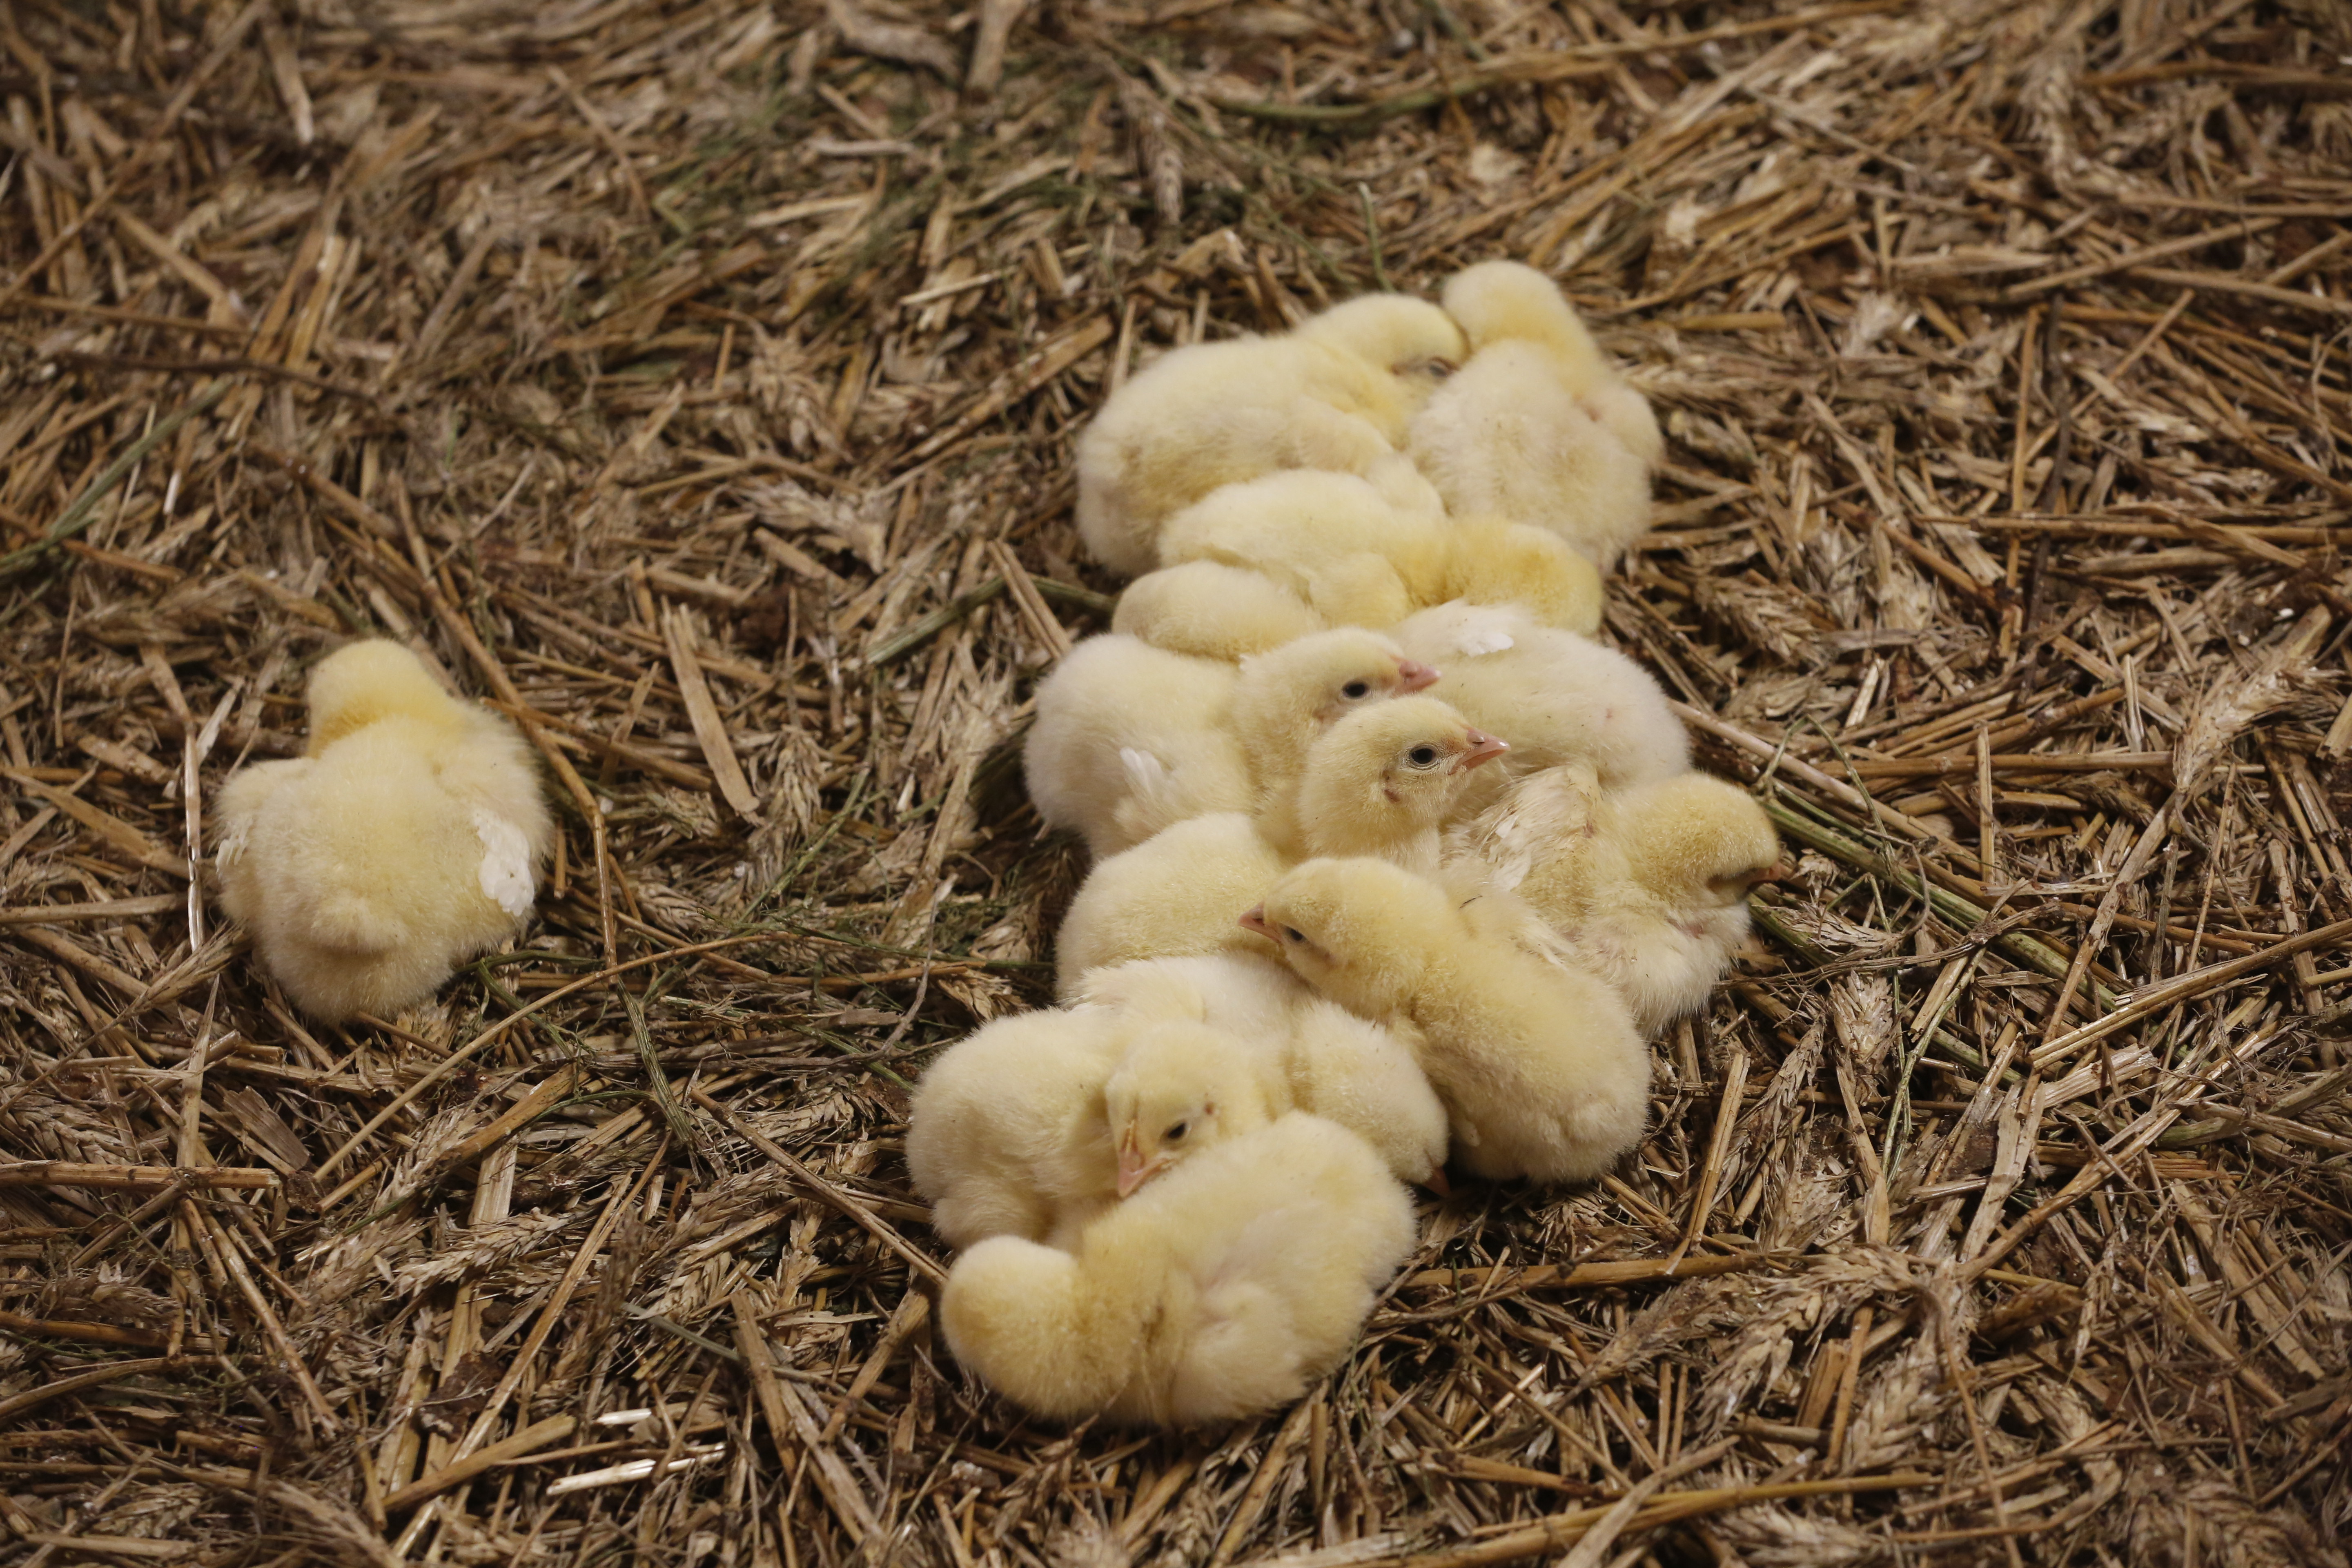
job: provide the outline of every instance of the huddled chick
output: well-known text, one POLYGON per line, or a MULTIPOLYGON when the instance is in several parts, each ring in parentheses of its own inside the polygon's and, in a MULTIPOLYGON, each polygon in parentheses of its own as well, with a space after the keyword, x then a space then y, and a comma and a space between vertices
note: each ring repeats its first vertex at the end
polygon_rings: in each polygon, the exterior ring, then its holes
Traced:
POLYGON ((1109 1013, 1042 1010, 997 1018, 942 1053, 923 1074, 913 1097, 905 1153, 914 1186, 932 1203, 931 1227, 959 1249, 992 1236, 1008 1235, 1043 1241, 1066 1226, 1083 1223, 1118 1198, 1116 1160, 1104 1095, 1129 1033, 1109 1013))
POLYGON ((1293 1398, 1344 1354, 1379 1290, 1413 1247, 1412 1202, 1363 1141, 1328 1121, 1296 1112, 1193 1156, 1085 1226, 1066 1251, 1007 1234, 974 1245, 951 1268, 940 1302, 941 1328, 957 1360, 1019 1405, 1048 1417, 1191 1426, 1246 1416, 1293 1398))
POLYGON ((1257 954, 1230 953, 1152 959, 1092 971, 1082 976, 1071 1002, 1076 1009, 1110 1009, 1130 1021, 1171 1020, 1207 1026, 1240 1048, 1236 1057, 1213 1046, 1194 1052, 1181 1031, 1138 1037, 1120 1068, 1127 1080, 1106 1092, 1123 1170, 1131 1146, 1139 1170, 1152 1173, 1180 1148, 1200 1147, 1198 1107, 1235 1102, 1248 1091, 1220 1089, 1230 1076, 1245 1070, 1271 1111, 1307 1110, 1361 1135, 1399 1178, 1421 1185, 1440 1184, 1447 1144, 1447 1116, 1413 1057, 1391 1031, 1318 995, 1277 963, 1257 954))
POLYGON ((1589 766, 1548 769, 1515 783, 1499 801, 1450 836, 1453 858, 1491 868, 1490 887, 1519 898, 1558 933, 1566 952, 1609 981, 1625 997, 1642 1031, 1654 1036, 1675 1016, 1702 1008, 1749 929, 1747 893, 1778 864, 1781 850, 1769 817, 1745 790, 1697 771, 1653 779, 1620 791, 1607 790, 1589 766))
POLYGON ((1688 735, 1655 679, 1626 656, 1571 632, 1542 625, 1518 605, 1450 604, 1419 613, 1394 629, 1398 646, 1442 672, 1430 690, 1477 724, 1508 733, 1514 746, 1508 766, 1488 776, 1472 803, 1483 808, 1508 776, 1569 763, 1588 764, 1610 788, 1642 784, 1686 773, 1691 765, 1688 735))
POLYGON ((1164 649, 1231 659, 1274 647, 1326 626, 1391 626, 1416 610, 1454 600, 1523 605, 1543 623, 1589 633, 1600 625, 1601 584, 1592 564, 1549 532, 1497 519, 1450 521, 1433 505, 1396 505, 1368 480, 1352 475, 1296 469, 1220 489, 1167 521, 1159 539, 1160 569, 1137 581, 1120 599, 1113 625, 1164 649))
POLYGON ((301 1010, 330 1023, 364 1013, 385 1016, 428 999, 464 961, 511 940, 529 919, 553 830, 530 750, 509 721, 448 695, 413 652, 387 639, 350 644, 319 663, 309 683, 310 733, 303 757, 249 764, 223 784, 215 806, 222 831, 215 860, 222 907, 249 930, 263 963, 301 1010))
POLYGON ((1329 723, 1366 703, 1423 689, 1439 673, 1402 656, 1390 640, 1365 630, 1341 629, 1300 639, 1235 667, 1168 652, 1117 633, 1080 642, 1037 690, 1036 717, 1023 753, 1029 791, 1043 822, 1078 830, 1097 859, 1134 847, 1171 824, 1212 812, 1250 810, 1263 791, 1294 775, 1308 742, 1329 723))
POLYGON ((1221 813, 1190 818, 1097 865, 1073 900, 1057 939, 1057 973, 1064 995, 1091 969, 1137 959, 1215 952, 1246 944, 1234 921, 1292 862, 1314 854, 1382 854, 1433 872, 1438 865, 1441 830, 1470 773, 1507 748, 1468 724, 1451 707, 1424 697, 1404 697, 1374 705, 1343 718, 1312 744, 1295 786, 1266 797, 1257 814, 1221 813))
POLYGON ((1168 517, 1218 488, 1289 468, 1360 474, 1394 461, 1412 417, 1467 349, 1462 331, 1446 312, 1426 301, 1386 293, 1347 300, 1278 338, 1249 337, 1173 349, 1137 374, 1110 398, 1079 439, 1076 451, 1078 529, 1091 553, 1111 570, 1130 577, 1153 569, 1157 532, 1168 517))
POLYGON ((1501 260, 1471 267, 1448 281, 1443 301, 1469 341, 1471 356, 1414 416, 1407 443, 1411 458, 1456 515, 1493 514, 1551 531, 1605 570, 1650 525, 1650 475, 1664 457, 1664 440, 1646 399, 1626 384, 1554 282, 1531 267, 1501 260))
POLYGON ((1451 1115, 1455 1158, 1472 1174, 1569 1183, 1594 1178, 1640 1142, 1646 1109, 1651 1057, 1621 997, 1599 977, 1537 957, 1514 939, 1505 897, 1458 898, 1438 883, 1382 860, 1313 859, 1287 873, 1242 923, 1275 944, 1284 962, 1310 985, 1361 1015, 1402 1029, 1451 1115))

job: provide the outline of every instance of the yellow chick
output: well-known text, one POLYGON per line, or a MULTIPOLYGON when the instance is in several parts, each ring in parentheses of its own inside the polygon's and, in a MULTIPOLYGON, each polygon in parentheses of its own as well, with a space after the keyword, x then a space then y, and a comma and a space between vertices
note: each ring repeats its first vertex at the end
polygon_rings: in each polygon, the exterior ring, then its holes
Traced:
POLYGON ((1227 1031, 1199 1021, 1169 1020, 1148 1025, 1139 1031, 1106 1086, 1103 1099, 1117 1159, 1116 1193, 1122 1199, 1184 1157, 1267 1123, 1275 1112, 1245 1045, 1227 1031))
POLYGON ((1448 281, 1444 307, 1462 326, 1473 351, 1470 358, 1414 417, 1407 442, 1409 454, 1457 515, 1495 514, 1549 530, 1605 570, 1650 525, 1650 474, 1664 456, 1664 440, 1646 399, 1627 384, 1551 279, 1528 266, 1497 261, 1469 268, 1448 281))
POLYGON ((1119 1069, 1139 1083, 1159 1083, 1158 1109, 1146 1109, 1140 1089, 1130 1110, 1115 1089, 1108 1104, 1122 1171, 1148 1180, 1177 1149, 1201 1147, 1197 1105, 1261 1103, 1273 1114, 1304 1110, 1361 1135, 1401 1180, 1443 1189, 1441 1173, 1447 1145, 1447 1115, 1410 1050, 1390 1031, 1318 995, 1278 963, 1255 953, 1229 953, 1141 961, 1088 973, 1080 982, 1074 1005, 1111 1009, 1129 1020, 1161 1019, 1202 1026, 1240 1048, 1241 1058, 1206 1051, 1194 1060, 1182 1053, 1182 1036, 1138 1037, 1119 1069), (1247 1072, 1253 1088, 1231 1087, 1240 1072, 1247 1072))
POLYGON ((1395 500, 1366 479, 1351 475, 1295 469, 1223 488, 1170 519, 1160 536, 1160 570, 1139 581, 1121 603, 1127 628, 1160 647, 1225 658, 1271 647, 1318 626, 1391 626, 1414 610, 1460 598, 1520 604, 1543 622, 1589 633, 1599 626, 1601 603, 1601 581, 1592 564, 1549 533, 1497 519, 1451 522, 1435 506, 1395 500))
POLYGON ((1293 467, 1361 474, 1395 461, 1409 420, 1466 348, 1461 331, 1445 312, 1424 301, 1391 294, 1368 296, 1336 306, 1281 338, 1249 337, 1180 348, 1162 355, 1113 395, 1076 443, 1077 521, 1082 537, 1097 561, 1129 576, 1152 570, 1157 532, 1169 516, 1221 486, 1293 467))
POLYGON ((1059 933, 1056 965, 1065 996, 1087 970, 1138 959, 1208 952, 1249 945, 1234 922, 1296 858, 1317 853, 1383 853, 1433 871, 1437 866, 1442 826, 1469 772, 1506 750, 1503 744, 1467 725, 1452 709, 1426 698, 1406 697, 1378 703, 1342 719, 1313 744, 1296 788, 1267 798, 1257 817, 1230 812, 1192 818, 1097 865, 1072 901, 1059 933))
POLYGON ((1506 778, 1567 763, 1588 763, 1610 787, 1643 783, 1689 771, 1689 737, 1655 679, 1626 656, 1568 631, 1540 625, 1517 605, 1450 604, 1422 612, 1396 627, 1394 637, 1413 657, 1440 666, 1444 673, 1431 690, 1480 726, 1505 730, 1512 739, 1512 757, 1465 799, 1474 810, 1489 804, 1506 778))
POLYGON ((222 907, 249 929, 263 963, 303 1011, 331 1023, 363 1012, 384 1016, 427 999, 464 961, 513 939, 532 912, 538 868, 551 843, 552 828, 530 748, 508 721, 448 695, 407 648, 374 638, 349 645, 320 663, 309 682, 311 733, 303 757, 248 765, 224 784, 215 806, 222 831, 215 862, 222 907))
POLYGON ((1037 1011, 996 1019, 943 1052, 919 1079, 911 1104, 905 1154, 915 1188, 932 1203, 932 1228, 959 1249, 992 1236, 1011 1235, 1043 1241, 1066 1226, 1081 1225, 1116 1199, 1116 1161, 1103 1095, 1131 1030, 1108 1012, 1037 1011))
POLYGON ((1360 705, 1423 689, 1437 679, 1437 671, 1402 658, 1388 640, 1366 632, 1344 630, 1313 636, 1235 667, 1171 654, 1118 634, 1085 639, 1038 689, 1035 721, 1024 747, 1024 771, 1041 820, 1081 832, 1097 858, 1131 847, 1174 823, 1213 812, 1251 809, 1266 782, 1294 777, 1307 746, 1326 725, 1360 705))
POLYGON ((1171 652, 1231 663, 1327 629, 1331 624, 1289 586, 1252 568, 1208 561, 1196 561, 1146 573, 1133 581, 1120 595, 1113 611, 1112 630, 1171 652))
POLYGON ((1437 883, 1377 859, 1312 860, 1288 873, 1243 922, 1273 942, 1287 964, 1313 987, 1361 1015, 1408 1032, 1430 1081, 1450 1110, 1457 1159, 1478 1175, 1564 1183, 1595 1178, 1640 1141, 1651 1060, 1621 998, 1600 978, 1546 962, 1511 940, 1507 896, 1460 900, 1437 883))
POLYGON ((1748 891, 1771 875, 1781 852, 1770 818, 1744 789, 1695 771, 1617 791, 1605 789, 1590 768, 1567 767, 1532 774, 1453 837, 1453 852, 1491 868, 1490 885, 1518 897, 1556 931, 1572 961, 1603 976, 1624 996, 1641 1030, 1654 1036, 1675 1016, 1702 1008, 1748 931, 1748 891))
POLYGON ((1004 1236, 976 1245, 953 1266, 940 1300, 940 1326, 957 1360, 1010 1399, 1035 1414, 1067 1422, 1105 1415, 1117 1422, 1188 1426, 1243 1417, 1290 1401, 1344 1356, 1381 1287, 1413 1247, 1415 1228, 1411 1201, 1361 1140, 1328 1121, 1296 1113, 1194 1156, 1088 1226, 1069 1252, 1004 1236))

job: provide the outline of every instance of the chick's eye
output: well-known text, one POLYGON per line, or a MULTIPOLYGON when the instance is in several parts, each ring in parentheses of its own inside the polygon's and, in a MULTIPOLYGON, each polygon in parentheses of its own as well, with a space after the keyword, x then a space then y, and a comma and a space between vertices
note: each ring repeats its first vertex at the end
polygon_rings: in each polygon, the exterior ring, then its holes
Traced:
POLYGON ((1407 760, 1412 766, 1424 768, 1433 765, 1438 759, 1438 750, 1429 743, 1413 747, 1407 754, 1407 760))
POLYGON ((1282 928, 1285 938, 1288 941, 1294 942, 1304 942, 1306 939, 1301 931, 1296 928, 1286 927, 1282 928))
POLYGON ((1181 1121, 1169 1127, 1163 1135, 1163 1141, 1169 1142, 1180 1142, 1187 1136, 1189 1130, 1189 1122, 1181 1121))
POLYGON ((1341 694, 1350 700, 1359 700, 1369 694, 1370 689, 1369 681, 1358 679, 1347 683, 1341 689, 1341 694))

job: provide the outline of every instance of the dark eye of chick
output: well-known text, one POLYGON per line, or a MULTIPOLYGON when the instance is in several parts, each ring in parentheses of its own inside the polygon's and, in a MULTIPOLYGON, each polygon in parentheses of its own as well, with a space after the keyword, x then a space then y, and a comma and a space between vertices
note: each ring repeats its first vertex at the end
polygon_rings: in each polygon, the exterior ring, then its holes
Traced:
POLYGON ((1351 700, 1359 700, 1369 694, 1370 688, 1369 681, 1358 679, 1347 683, 1341 689, 1341 695, 1351 700))
POLYGON ((1293 942, 1304 942, 1306 939, 1301 931, 1295 928, 1286 927, 1282 928, 1285 938, 1293 942))
POLYGON ((1412 748, 1407 754, 1407 762, 1414 767, 1424 768, 1433 765, 1439 758, 1439 752, 1435 746, 1424 743, 1412 748))
POLYGON ((1163 1135, 1163 1141, 1170 1142, 1181 1142, 1187 1135, 1189 1129, 1189 1122, 1181 1121, 1169 1127, 1163 1135))

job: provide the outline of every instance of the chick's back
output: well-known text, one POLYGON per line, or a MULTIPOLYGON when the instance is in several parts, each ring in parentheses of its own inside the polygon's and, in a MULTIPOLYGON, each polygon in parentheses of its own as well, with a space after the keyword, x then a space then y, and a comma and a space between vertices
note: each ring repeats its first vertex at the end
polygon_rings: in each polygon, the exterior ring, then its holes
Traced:
POLYGON ((223 908, 250 927, 264 963, 305 1012, 332 1021, 362 1012, 387 1015, 423 1000, 462 962, 510 938, 530 911, 538 863, 552 834, 531 759, 520 737, 501 721, 453 704, 434 718, 379 717, 305 759, 248 769, 225 786, 219 805, 224 831, 219 863, 223 908))
POLYGON ((1103 1088, 1117 1062, 1119 1031, 1108 1014, 1039 1011, 997 1019, 942 1053, 919 1080, 912 1102, 905 1156, 915 1185, 933 1204, 932 1227, 953 1247, 967 1247, 992 1236, 1013 1236, 1041 1242, 1065 1224, 1082 1222, 1115 1197, 1116 1160, 1103 1108, 1103 1088))

